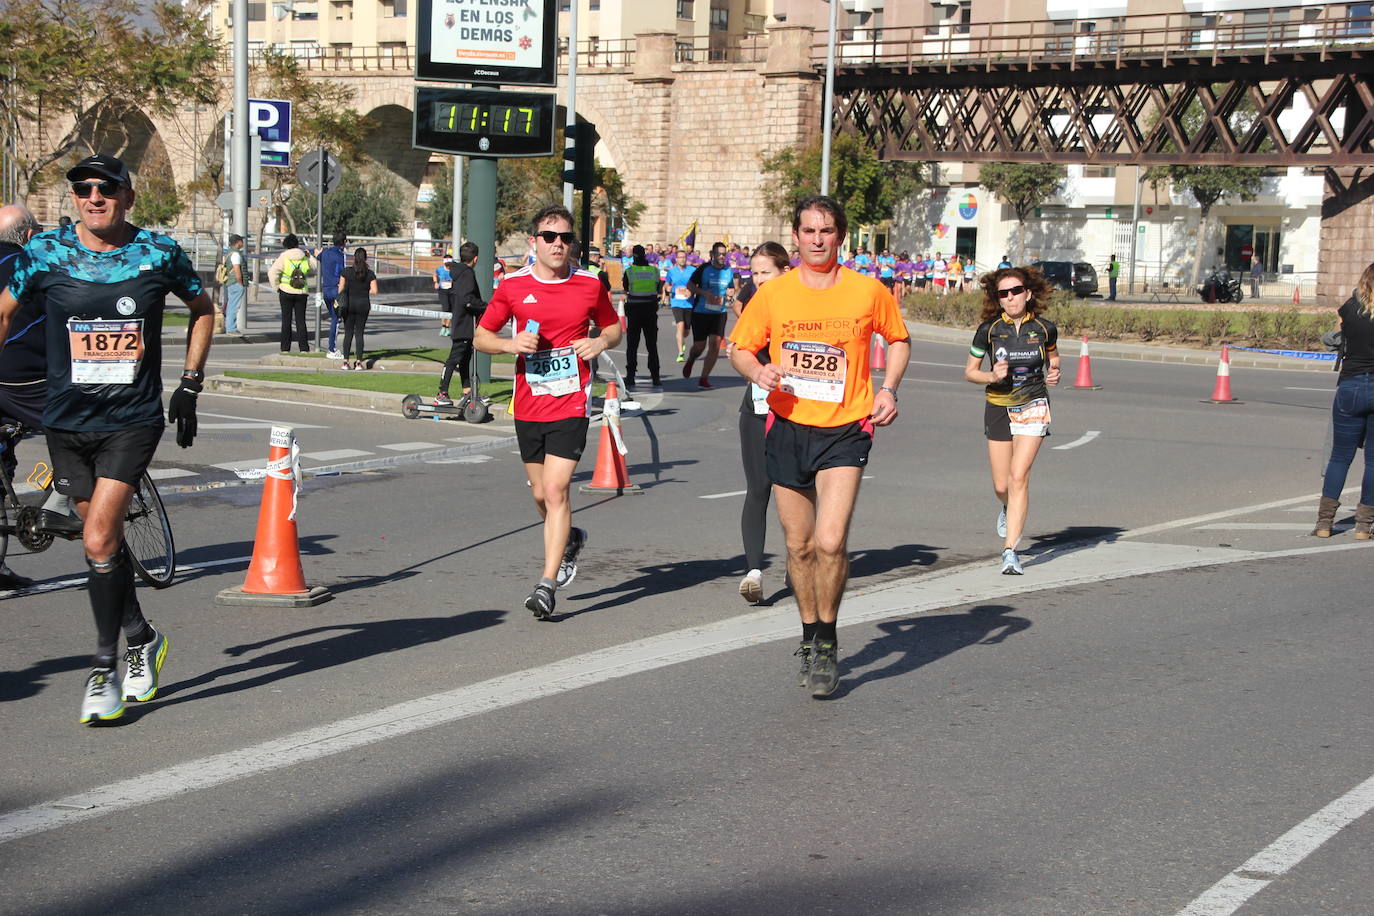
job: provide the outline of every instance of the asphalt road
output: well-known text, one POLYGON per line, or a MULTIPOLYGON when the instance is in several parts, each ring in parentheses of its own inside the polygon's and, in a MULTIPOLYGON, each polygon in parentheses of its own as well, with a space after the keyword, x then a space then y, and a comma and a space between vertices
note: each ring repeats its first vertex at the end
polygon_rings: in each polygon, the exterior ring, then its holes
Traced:
MULTIPOLYGON (((1193 913, 1371 913, 1369 861, 1371 778, 1371 617, 1348 530, 1326 543, 1309 538, 1333 376, 1314 372, 1234 371, 1237 405, 1208 405, 1210 369, 1094 358, 1097 392, 1057 391, 1053 434, 1035 466, 1024 578, 999 576, 978 389, 961 381, 962 347, 918 342, 895 426, 880 433, 852 532, 853 583, 841 617, 842 690, 818 702, 794 685, 795 612, 776 557, 765 575, 766 608, 741 603, 737 413, 743 388, 722 365, 711 393, 677 378, 624 423, 638 496, 577 495, 577 521, 593 536, 579 578, 560 594, 557 620, 539 624, 520 605, 537 572, 539 533, 508 429, 206 394, 201 439, 185 452, 168 440, 158 456, 183 568, 173 589, 139 591, 146 613, 173 641, 161 691, 114 727, 82 728, 75 721, 92 636, 77 545, 9 559, 41 586, 3 600, 11 626, 0 652, 7 777, 0 792, 0 913, 303 913, 1178 913, 1213 889, 1193 913), (214 593, 242 581, 256 526, 257 492, 225 467, 263 459, 272 422, 296 424, 308 467, 344 467, 339 475, 309 479, 299 510, 305 574, 336 597, 315 609, 220 608, 214 593), (1297 826, 1299 840, 1270 847, 1297 826)), ((384 346, 421 337, 398 318, 369 329, 384 346)), ((215 364, 247 363, 276 346, 234 346, 216 352, 215 364)))

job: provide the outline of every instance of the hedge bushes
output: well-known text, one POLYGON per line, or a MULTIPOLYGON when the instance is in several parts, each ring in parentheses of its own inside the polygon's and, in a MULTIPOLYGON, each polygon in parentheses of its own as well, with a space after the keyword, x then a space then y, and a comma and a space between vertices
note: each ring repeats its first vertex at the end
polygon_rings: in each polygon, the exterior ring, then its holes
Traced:
MULTIPOLYGON (((1303 313, 1294 308, 1276 312, 1271 311, 1231 312, 1196 309, 1151 309, 1087 305, 1067 294, 1057 294, 1045 316, 1056 324, 1063 338, 1084 336, 1101 340, 1131 339, 1212 346, 1223 340, 1258 348, 1308 350, 1319 348, 1320 335, 1334 326, 1334 315, 1303 313)), ((909 294, 902 303, 906 315, 913 320, 950 327, 976 328, 983 301, 981 293, 963 293, 941 297, 928 293, 909 294)))

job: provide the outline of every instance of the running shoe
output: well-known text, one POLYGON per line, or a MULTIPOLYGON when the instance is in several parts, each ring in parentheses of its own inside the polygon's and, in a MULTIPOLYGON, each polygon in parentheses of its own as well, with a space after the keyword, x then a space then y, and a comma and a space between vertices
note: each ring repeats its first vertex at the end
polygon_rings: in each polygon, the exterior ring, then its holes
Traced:
POLYGON ((715 386, 706 379, 701 379, 698 383, 698 387, 701 389, 713 389, 715 386))
POLYGON ((1015 550, 1011 548, 1005 548, 1002 553, 1002 565, 1001 572, 1005 575, 1022 575, 1024 571, 1018 556, 1015 550))
POLYGON ((686 349, 684 345, 679 351, 675 360, 680 363, 685 361, 685 357, 686 349))
POLYGON ((80 723, 85 724, 101 721, 109 721, 120 718, 124 711, 119 682, 115 671, 111 668, 97 668, 92 670, 87 680, 81 708, 80 723))
POLYGON ((589 539, 589 535, 584 529, 573 527, 570 532, 569 536, 556 578, 557 587, 562 588, 568 585, 576 578, 578 571, 577 559, 589 539))
POLYGON ((1000 511, 996 525, 996 532, 998 537, 1005 538, 1007 531, 1007 511, 1004 505, 1000 511))
POLYGON ((687 357, 682 373, 682 377, 685 379, 690 379, 693 366, 695 361, 694 357, 687 357))
POLYGON ((326 358, 330 359, 339 360, 343 360, 343 354, 339 351, 335 349, 332 349, 327 352, 326 358))
POLYGON ((452 406, 454 403, 447 393, 441 392, 433 398, 433 406, 452 406))
POLYGON ((839 681, 838 660, 838 645, 834 642, 822 642, 818 640, 814 644, 809 674, 808 683, 813 697, 827 697, 834 693, 838 686, 839 681))
POLYGON ((812 663, 813 643, 803 640, 793 654, 801 659, 799 674, 799 686, 806 687, 809 683, 812 663))
POLYGON ((154 638, 140 646, 129 646, 125 652, 126 673, 123 683, 123 697, 127 699, 141 702, 151 700, 157 692, 160 670, 164 663, 169 650, 169 642, 163 634, 154 629, 154 638))
POLYGON ((541 584, 536 586, 530 595, 525 599, 525 606, 538 620, 549 620, 552 616, 556 604, 554 590, 541 584))
POLYGON ((762 586, 762 571, 756 568, 750 570, 742 579, 739 586, 739 592, 746 602, 751 605, 760 603, 763 597, 762 586))

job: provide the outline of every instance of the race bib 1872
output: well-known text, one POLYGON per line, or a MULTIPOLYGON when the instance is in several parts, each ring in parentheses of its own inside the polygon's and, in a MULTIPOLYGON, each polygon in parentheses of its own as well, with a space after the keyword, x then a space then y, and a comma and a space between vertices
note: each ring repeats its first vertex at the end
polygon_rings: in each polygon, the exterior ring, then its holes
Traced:
POLYGON ((785 374, 780 384, 781 389, 799 398, 834 403, 843 403, 847 376, 847 353, 841 348, 819 342, 787 341, 781 345, 781 363, 785 374))
POLYGON ((525 379, 533 396, 565 396, 578 390, 580 384, 579 361, 573 348, 569 347, 538 351, 525 357, 525 379))
POLYGON ((133 384, 144 354, 143 326, 144 319, 109 319, 83 320, 72 318, 67 321, 71 355, 71 380, 73 384, 91 385, 112 384, 133 384))

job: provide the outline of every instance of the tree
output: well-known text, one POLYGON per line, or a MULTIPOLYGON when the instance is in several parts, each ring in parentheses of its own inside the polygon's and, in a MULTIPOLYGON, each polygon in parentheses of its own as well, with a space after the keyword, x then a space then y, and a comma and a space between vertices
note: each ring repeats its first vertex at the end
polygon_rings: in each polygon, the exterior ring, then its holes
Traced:
MULTIPOLYGON (((923 187, 920 163, 881 160, 875 150, 859 138, 843 133, 833 138, 831 152, 831 195, 843 206, 849 225, 856 227, 890 219, 899 203, 923 187)), ((806 197, 819 191, 821 169, 822 143, 818 140, 810 144, 787 148, 771 155, 760 154, 761 167, 766 176, 763 190, 765 207, 780 220, 790 223, 795 205, 806 197)))
POLYGON ((181 198, 169 172, 156 171, 149 175, 142 175, 137 189, 135 202, 132 212, 134 221, 143 226, 172 226, 185 208, 185 203, 181 198))
POLYGON ((1185 189, 1192 195, 1201 212, 1192 271, 1191 285, 1196 286, 1199 280, 1201 264, 1205 253, 1207 223, 1212 207, 1223 198, 1236 197, 1243 201, 1254 200, 1263 186, 1264 169, 1255 167, 1170 165, 1151 167, 1145 172, 1145 178, 1156 190, 1163 184, 1167 183, 1178 189, 1185 189))
POLYGON ((1067 174, 1067 169, 1061 165, 1050 163, 988 163, 980 167, 980 184, 1012 208, 1018 223, 1018 263, 1025 263, 1025 250, 1026 220, 1047 200, 1058 192, 1067 174))
MULTIPOLYGON (((262 54, 260 67, 254 72, 253 87, 265 97, 292 101, 292 143, 296 149, 304 151, 323 149, 335 155, 345 167, 361 168, 367 160, 365 145, 367 138, 378 127, 377 122, 352 108, 355 89, 336 81, 312 79, 303 72, 295 57, 269 47, 262 54)), ((267 168, 262 169, 264 186, 272 191, 274 216, 287 222, 291 231, 297 230, 294 218, 297 208, 287 206, 288 188, 296 182, 294 168, 267 168)), ((303 225, 313 227, 313 217, 303 225)))
POLYGON ((46 182, 60 176, 65 166, 95 142, 101 142, 103 152, 122 152, 128 144, 126 120, 133 113, 168 115, 183 103, 213 103, 220 91, 215 69, 220 46, 210 30, 209 3, 201 0, 186 3, 158 2, 148 6, 133 0, 103 0, 98 4, 77 0, 7 0, 0 15, 0 72, 5 73, 5 91, 0 94, 0 122, 15 125, 18 152, 14 159, 19 176, 18 198, 23 201, 46 182), (73 120, 73 126, 59 137, 47 134, 48 125, 73 120), (136 27, 134 14, 152 18, 152 27, 136 27))
MULTIPOLYGON (((396 236, 404 221, 403 203, 404 197, 400 181, 379 166, 346 167, 338 187, 324 198, 323 231, 326 239, 339 230, 353 237, 381 237, 396 236)), ((286 205, 292 224, 304 235, 313 235, 316 222, 317 196, 297 186, 289 196, 286 205)))

